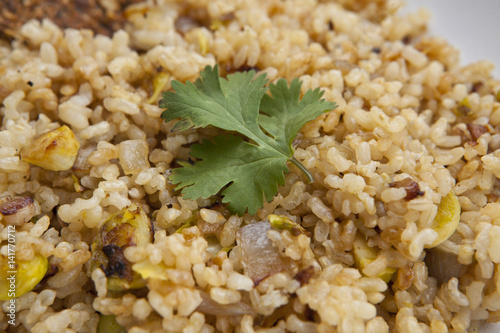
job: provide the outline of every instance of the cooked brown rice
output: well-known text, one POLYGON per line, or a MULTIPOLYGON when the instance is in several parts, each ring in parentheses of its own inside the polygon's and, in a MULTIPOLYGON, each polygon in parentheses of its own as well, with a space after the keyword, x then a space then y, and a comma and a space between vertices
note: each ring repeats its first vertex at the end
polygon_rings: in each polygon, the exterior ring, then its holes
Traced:
POLYGON ((33 201, 19 201, 19 215, 1 211, 1 255, 8 256, 8 225, 16 225, 16 260, 32 261, 38 254, 48 259, 49 268, 42 282, 16 300, 16 325, 9 324, 9 301, 2 301, 0 332, 95 332, 101 317, 111 315, 129 332, 448 332, 476 331, 483 323, 500 321, 500 121, 499 82, 491 77, 492 63, 484 61, 460 67, 459 52, 442 38, 427 35, 428 14, 425 10, 405 15, 398 14, 399 1, 243 0, 158 0, 132 5, 125 11, 126 24, 110 38, 88 30, 62 29, 48 20, 25 22, 14 41, 0 44, 0 203, 31 196, 33 201), (174 122, 163 123, 157 98, 152 100, 154 78, 165 72, 170 78, 163 90, 171 89, 170 80, 195 80, 204 66, 219 64, 221 75, 253 68, 273 81, 279 78, 303 80, 302 91, 320 86, 326 99, 337 103, 340 107, 305 125, 295 141, 295 155, 315 176, 311 185, 294 165, 275 198, 254 215, 232 216, 215 198, 193 201, 183 199, 167 178, 176 161, 189 159, 190 145, 218 134, 213 128, 171 132, 174 122), (155 227, 154 242, 146 246, 129 246, 122 252, 128 261, 150 271, 145 287, 121 292, 108 290, 108 278, 102 268, 91 269, 91 246, 101 225, 109 216, 134 204, 141 206, 155 227), (65 124, 71 129, 80 145, 73 169, 53 172, 26 162, 20 155, 37 137, 65 124), (453 235, 434 249, 428 248, 439 235, 433 225, 442 201, 450 192, 457 197, 461 208, 460 222, 453 235), (269 227, 268 214, 285 215, 308 231, 297 234, 269 227), (360 267, 353 248, 360 236, 375 255, 360 267))

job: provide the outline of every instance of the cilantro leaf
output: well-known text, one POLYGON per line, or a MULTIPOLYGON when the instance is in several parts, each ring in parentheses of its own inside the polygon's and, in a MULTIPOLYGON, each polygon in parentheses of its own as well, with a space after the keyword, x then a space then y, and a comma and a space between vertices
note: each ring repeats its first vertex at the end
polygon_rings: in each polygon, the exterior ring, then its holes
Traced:
POLYGON ((258 120, 260 125, 269 133, 273 136, 276 142, 291 155, 293 155, 292 142, 304 124, 318 117, 327 110, 335 109, 335 104, 321 99, 323 93, 318 88, 314 90, 308 90, 301 100, 300 95, 301 83, 298 79, 294 79, 288 88, 286 80, 278 80, 276 84, 270 84, 269 89, 272 95, 264 95, 260 104, 261 113, 258 120))
POLYGON ((212 68, 207 66, 194 83, 172 82, 173 91, 165 92, 159 106, 166 109, 161 116, 166 121, 181 118, 174 128, 178 131, 192 127, 205 127, 210 125, 229 131, 235 131, 252 141, 248 142, 236 135, 216 136, 213 141, 208 140, 192 146, 191 155, 198 159, 195 164, 181 163, 182 167, 173 170, 169 179, 177 185, 176 189, 181 189, 184 196, 189 199, 206 198, 216 194, 222 190, 223 200, 231 211, 243 216, 246 210, 252 215, 263 206, 263 198, 270 202, 278 190, 278 184, 284 185, 284 174, 288 172, 287 160, 297 164, 307 175, 308 171, 293 157, 292 141, 302 126, 323 113, 336 107, 335 103, 322 100, 322 94, 318 89, 309 91, 300 99, 301 82, 295 79, 289 86, 284 78, 269 86, 270 95, 266 94, 268 81, 264 75, 255 77, 255 71, 243 72, 228 75, 227 79, 219 77, 217 65, 212 68))
POLYGON ((162 114, 162 118, 168 121, 178 118, 184 118, 196 127, 204 127, 211 125, 226 130, 238 132, 255 141, 259 140, 259 136, 267 138, 260 129, 257 120, 259 112, 260 101, 266 90, 263 86, 268 82, 263 74, 254 80, 255 71, 236 73, 228 77, 228 80, 219 78, 217 65, 213 69, 207 66, 200 74, 200 78, 193 84, 189 81, 185 85, 178 81, 172 81, 172 86, 176 92, 167 91, 163 94, 163 98, 160 102, 160 107, 169 109, 162 114))
POLYGON ((229 183, 230 185, 222 191, 223 203, 229 203, 229 207, 236 212, 245 212, 248 206, 249 214, 255 214, 258 208, 262 206, 263 196, 270 202, 278 190, 278 183, 284 185, 284 173, 288 171, 286 164, 288 158, 267 147, 260 147, 242 140, 242 138, 232 135, 225 136, 221 135, 214 138, 214 142, 206 140, 201 144, 191 146, 191 155, 199 159, 193 167, 188 163, 184 163, 182 168, 175 169, 170 178, 175 183, 179 183, 178 188, 183 188, 184 197, 191 198, 208 197, 218 192, 229 183))

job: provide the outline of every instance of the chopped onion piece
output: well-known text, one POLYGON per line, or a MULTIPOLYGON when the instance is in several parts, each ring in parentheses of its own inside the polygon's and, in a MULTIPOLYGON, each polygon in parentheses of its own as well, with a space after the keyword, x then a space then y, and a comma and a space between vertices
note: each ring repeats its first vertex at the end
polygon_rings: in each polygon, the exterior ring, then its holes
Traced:
POLYGON ((239 229, 237 236, 237 242, 240 248, 242 256, 242 264, 246 274, 257 284, 264 279, 274 274, 285 271, 291 272, 296 268, 297 264, 292 260, 286 257, 281 256, 278 248, 273 246, 271 241, 266 234, 272 228, 268 220, 247 225, 239 229))
POLYGON ((148 159, 149 149, 147 142, 143 140, 127 140, 120 143, 119 148, 119 158, 120 164, 127 175, 133 174, 137 174, 142 171, 150 167, 148 159))
POLYGON ((223 316, 239 316, 247 314, 253 314, 255 313, 251 306, 241 301, 236 303, 230 304, 225 305, 217 303, 216 301, 212 300, 209 294, 205 292, 201 292, 202 301, 196 310, 197 311, 208 315, 223 316))

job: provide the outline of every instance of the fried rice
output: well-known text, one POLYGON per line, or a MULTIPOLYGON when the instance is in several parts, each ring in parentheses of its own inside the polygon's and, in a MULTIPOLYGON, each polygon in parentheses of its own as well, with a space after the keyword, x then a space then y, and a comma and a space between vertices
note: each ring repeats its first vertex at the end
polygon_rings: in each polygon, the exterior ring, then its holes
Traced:
POLYGON ((490 75, 494 65, 487 60, 461 67, 458 51, 444 39, 427 34, 428 12, 398 14, 398 1, 187 0, 177 1, 160 0, 134 4, 124 10, 125 24, 109 37, 85 29, 61 28, 48 19, 27 21, 16 33, 14 41, 0 43, 0 178, 1 256, 7 261, 11 226, 15 226, 15 260, 32 266, 21 274, 39 274, 37 284, 16 298, 13 323, 8 299, 1 302, 0 331, 12 332, 112 332, 106 321, 127 332, 462 332, 478 330, 484 322, 500 321, 500 95, 500 83, 490 75), (171 170, 190 157, 190 146, 219 134, 218 129, 206 128, 172 132, 175 121, 163 122, 158 92, 171 89, 171 80, 194 81, 205 66, 218 64, 222 75, 253 69, 272 80, 300 78, 303 92, 319 87, 339 107, 306 124, 294 141, 295 157, 313 174, 315 182, 309 183, 293 164, 279 193, 253 216, 231 214, 218 197, 187 201, 168 179, 171 170), (142 285, 116 290, 109 282, 126 278, 101 265, 93 265, 97 240, 106 221, 141 210, 154 229, 154 240, 143 246, 114 246, 124 263, 140 273, 142 285), (62 144, 53 153, 58 158, 44 164, 28 157, 27 150, 41 151, 39 138, 65 126, 74 134, 74 146, 62 144), (460 216, 451 236, 432 246, 442 233, 435 223, 450 220, 441 203, 455 197, 460 216), (272 227, 268 220, 277 216, 301 227, 300 232, 272 227), (75 164, 60 171, 56 165, 77 151, 75 164), (42 274, 31 269, 47 258, 42 274))

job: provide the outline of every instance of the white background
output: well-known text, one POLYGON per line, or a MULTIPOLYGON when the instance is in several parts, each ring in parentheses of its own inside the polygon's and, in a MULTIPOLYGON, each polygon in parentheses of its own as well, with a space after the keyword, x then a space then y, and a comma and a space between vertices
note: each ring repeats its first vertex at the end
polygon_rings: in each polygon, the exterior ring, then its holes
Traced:
MULTIPOLYGON (((464 65, 481 60, 489 60, 495 64, 495 70, 493 74, 495 78, 500 79, 500 0, 407 0, 407 5, 403 12, 413 12, 422 7, 429 9, 431 13, 430 29, 429 34, 441 36, 445 38, 453 45, 459 49, 461 53, 461 64, 464 65)), ((500 324, 491 324, 481 328, 481 333, 496 333, 500 332, 500 324)))
POLYGON ((500 0, 407 0, 407 5, 403 12, 415 11, 422 7, 428 8, 432 15, 430 25, 430 34, 443 36, 461 51, 461 62, 463 65, 480 60, 491 60, 495 65, 494 77, 500 80, 500 0))

